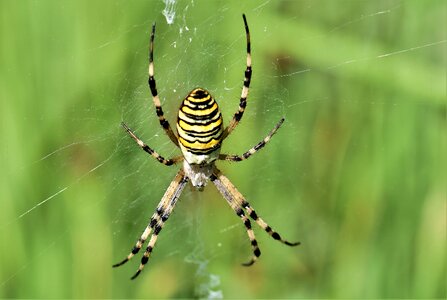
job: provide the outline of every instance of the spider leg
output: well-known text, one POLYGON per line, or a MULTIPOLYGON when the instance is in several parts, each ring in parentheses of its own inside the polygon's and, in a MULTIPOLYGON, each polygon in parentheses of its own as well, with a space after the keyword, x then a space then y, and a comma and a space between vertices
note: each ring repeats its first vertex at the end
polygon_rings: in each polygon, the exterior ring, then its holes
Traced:
POLYGON ((161 156, 151 148, 135 135, 131 129, 124 123, 120 123, 126 131, 137 143, 143 150, 149 154, 159 162, 167 166, 169 166, 177 163, 183 160, 183 156, 180 156, 169 159, 165 159, 165 158, 161 156))
MULTIPOLYGON (((156 211, 152 216, 148 225, 141 236, 137 241, 136 244, 126 258, 112 267, 117 267, 122 265, 131 259, 134 255, 138 253, 149 236, 153 229, 154 231, 151 237, 149 244, 142 259, 142 263, 146 263, 150 253, 155 244, 157 236, 173 209, 187 181, 182 168, 177 174, 165 193, 157 207, 156 211)), ((138 273, 139 274, 143 267, 140 266, 138 273)), ((137 276, 135 275, 132 279, 137 276)))
POLYGON ((136 278, 141 272, 148 261, 157 240, 159 234, 172 212, 183 190, 189 178, 185 176, 183 169, 181 169, 171 183, 161 201, 165 203, 165 206, 162 211, 160 211, 158 220, 154 227, 154 230, 144 253, 137 271, 131 278, 132 280, 136 278))
POLYGON ((245 14, 243 14, 243 18, 245 27, 247 48, 247 54, 245 75, 241 95, 238 111, 234 114, 233 118, 230 123, 225 129, 222 136, 222 140, 226 138, 235 128, 238 124, 242 117, 247 103, 247 100, 252 73, 251 50, 250 36, 249 29, 245 14))
POLYGON ((118 263, 113 265, 114 268, 118 267, 124 264, 130 260, 133 256, 139 252, 144 243, 147 239, 151 232, 159 223, 161 219, 167 210, 172 199, 177 199, 181 192, 186 182, 184 175, 183 169, 181 169, 174 178, 169 186, 151 218, 146 228, 141 236, 137 241, 135 245, 125 259, 118 263))
POLYGON ((227 185, 221 180, 223 175, 216 168, 216 172, 209 178, 214 183, 216 187, 222 195, 227 201, 230 206, 241 219, 245 226, 253 251, 253 255, 249 262, 242 264, 245 266, 251 266, 258 258, 261 254, 254 232, 252 229, 250 220, 249 220, 240 206, 236 201, 234 191, 232 191, 228 185, 227 185))
POLYGON ((154 68, 153 55, 154 47, 155 27, 155 23, 153 23, 150 41, 149 58, 149 63, 148 72, 149 76, 148 83, 153 99, 154 104, 156 109, 156 113, 158 117, 160 125, 161 125, 172 142, 177 146, 179 146, 177 137, 173 131, 168 121, 165 119, 158 93, 156 86, 156 83, 154 75, 154 68))
POLYGON ((264 147, 267 144, 283 123, 284 122, 284 118, 282 118, 276 125, 263 140, 258 143, 258 144, 247 151, 240 156, 238 155, 220 154, 218 159, 221 160, 234 161, 236 162, 244 160, 248 158, 264 147))
POLYGON ((142 247, 142 246, 147 239, 149 235, 154 227, 158 222, 160 214, 163 210, 163 208, 165 204, 163 200, 167 200, 166 199, 162 199, 162 200, 158 206, 156 211, 152 216, 149 223, 139 239, 137 241, 135 245, 132 249, 131 251, 125 259, 120 262, 113 265, 112 267, 118 267, 124 264, 130 260, 133 256, 139 252, 142 247))
POLYGON ((280 241, 280 242, 289 246, 296 246, 302 244, 299 242, 290 242, 281 238, 281 236, 268 225, 264 220, 259 217, 255 211, 246 200, 242 199, 240 205, 247 210, 247 212, 252 219, 262 228, 274 239, 280 241))
POLYGON ((280 242, 289 246, 296 246, 300 244, 300 242, 290 242, 284 239, 266 223, 263 219, 259 217, 255 211, 250 205, 244 198, 243 196, 229 180, 226 176, 223 175, 220 171, 216 169, 215 175, 219 180, 221 185, 225 187, 226 190, 230 193, 232 197, 239 207, 246 209, 250 217, 263 229, 274 239, 280 241, 280 242))

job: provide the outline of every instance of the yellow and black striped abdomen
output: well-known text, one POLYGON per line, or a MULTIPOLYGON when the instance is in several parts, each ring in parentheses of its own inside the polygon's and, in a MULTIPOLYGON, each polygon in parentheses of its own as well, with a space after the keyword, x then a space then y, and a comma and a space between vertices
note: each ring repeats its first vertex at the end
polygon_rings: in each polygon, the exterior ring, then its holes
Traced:
POLYGON ((178 140, 185 159, 191 164, 199 164, 208 163, 216 159, 219 154, 222 139, 223 125, 222 117, 217 103, 209 93, 209 92, 201 88, 196 88, 189 93, 182 103, 179 109, 177 123, 178 140))

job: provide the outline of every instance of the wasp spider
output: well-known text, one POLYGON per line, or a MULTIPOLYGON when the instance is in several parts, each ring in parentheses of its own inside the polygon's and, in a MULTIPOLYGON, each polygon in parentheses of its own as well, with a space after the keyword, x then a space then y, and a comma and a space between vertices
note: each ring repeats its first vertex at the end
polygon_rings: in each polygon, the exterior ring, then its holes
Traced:
POLYGON ((229 125, 224 129, 221 112, 216 101, 205 89, 196 88, 189 93, 183 101, 179 109, 176 127, 178 135, 174 133, 170 125, 164 116, 157 90, 154 75, 153 53, 155 30, 155 22, 152 28, 149 55, 149 78, 148 82, 159 121, 164 130, 173 143, 180 148, 182 155, 177 157, 166 159, 160 155, 142 141, 136 135, 126 124, 121 123, 125 130, 136 142, 141 148, 161 163, 168 166, 183 162, 182 166, 169 186, 151 218, 149 223, 131 251, 125 259, 112 267, 117 267, 123 265, 139 252, 151 234, 151 236, 138 269, 132 279, 138 276, 148 261, 160 232, 172 212, 183 189, 188 181, 199 190, 203 190, 208 181, 211 180, 233 210, 241 219, 245 227, 252 246, 253 254, 249 262, 242 265, 251 266, 261 254, 249 219, 246 214, 252 219, 274 239, 290 246, 297 246, 299 242, 292 243, 285 240, 264 221, 260 218, 252 207, 243 196, 222 172, 215 165, 215 160, 223 160, 236 162, 245 160, 265 146, 283 123, 284 117, 279 121, 266 137, 255 146, 240 156, 236 155, 220 154, 222 142, 235 128, 241 119, 245 110, 252 72, 249 30, 245 15, 243 15, 246 35, 247 53, 245 76, 238 110, 234 115, 229 125))

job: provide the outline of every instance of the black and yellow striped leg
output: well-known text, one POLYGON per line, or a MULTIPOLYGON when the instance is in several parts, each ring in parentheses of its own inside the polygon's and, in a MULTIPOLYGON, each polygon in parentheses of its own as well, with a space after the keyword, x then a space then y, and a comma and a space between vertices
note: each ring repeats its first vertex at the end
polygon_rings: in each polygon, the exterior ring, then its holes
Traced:
POLYGON ((154 70, 153 53, 154 47, 155 27, 155 23, 153 23, 150 41, 149 60, 149 66, 148 70, 149 76, 148 84, 152 95, 154 104, 156 109, 156 113, 159 120, 160 124, 163 128, 173 143, 178 146, 178 140, 169 123, 165 118, 164 115, 156 86, 156 83, 154 75, 154 70))
POLYGON ((245 199, 242 199, 240 203, 241 206, 246 210, 250 217, 274 239, 280 241, 280 242, 289 246, 295 246, 300 245, 300 242, 289 242, 285 240, 275 231, 262 219, 259 217, 255 211, 245 199))
POLYGON ((246 34, 247 52, 246 67, 245 74, 242 91, 238 111, 234 114, 233 118, 227 128, 225 128, 222 139, 224 139, 233 131, 240 121, 244 113, 246 107, 248 94, 252 75, 251 47, 249 29, 245 14, 243 14, 243 19, 245 27, 246 34))
POLYGON ((135 245, 132 249, 131 251, 125 259, 118 263, 112 266, 113 267, 118 267, 124 264, 129 261, 132 257, 138 253, 147 239, 154 227, 158 222, 162 213, 163 213, 166 202, 168 199, 163 198, 159 205, 158 206, 156 211, 152 216, 148 225, 144 231, 141 236, 137 241, 135 245))
POLYGON ((279 241, 287 245, 292 246, 296 246, 300 244, 300 242, 289 242, 286 240, 282 239, 280 235, 269 226, 264 220, 259 217, 255 211, 245 199, 243 196, 229 180, 229 179, 216 169, 215 175, 219 180, 219 185, 222 185, 227 192, 236 203, 236 206, 246 209, 249 216, 263 229, 274 239, 279 241))
POLYGON ((162 211, 156 211, 159 217, 157 223, 153 227, 153 232, 150 239, 142 258, 139 266, 137 272, 130 279, 135 279, 141 272, 148 261, 157 240, 159 234, 172 212, 181 194, 183 189, 187 183, 188 179, 185 175, 182 168, 171 183, 162 199, 162 203, 165 204, 162 211))
POLYGON ((169 159, 165 159, 165 158, 161 156, 151 148, 135 135, 131 129, 124 123, 120 123, 126 131, 137 143, 142 149, 153 157, 159 162, 165 165, 169 166, 177 163, 183 160, 183 156, 180 156, 169 159))
POLYGON ((265 138, 256 145, 240 156, 239 155, 221 154, 219 156, 219 160, 235 161, 235 162, 244 160, 248 158, 264 147, 271 139, 272 137, 277 131, 283 123, 284 122, 284 118, 283 117, 269 133, 265 138))
POLYGON ((141 236, 137 241, 135 245, 127 257, 118 263, 113 265, 114 268, 121 266, 127 262, 140 251, 150 234, 153 229, 158 230, 156 226, 160 223, 160 221, 166 213, 172 201, 176 201, 180 194, 186 182, 183 169, 180 169, 174 179, 169 186, 160 202, 157 207, 156 211, 152 216, 146 228, 141 236))
POLYGON ((261 254, 257 241, 255 237, 254 232, 251 226, 251 223, 240 206, 237 202, 234 196, 234 192, 230 189, 228 185, 224 183, 221 179, 225 178, 217 168, 210 179, 215 185, 218 190, 227 201, 230 206, 241 219, 244 224, 253 250, 253 255, 249 262, 242 264, 245 266, 251 266, 258 258, 261 254))

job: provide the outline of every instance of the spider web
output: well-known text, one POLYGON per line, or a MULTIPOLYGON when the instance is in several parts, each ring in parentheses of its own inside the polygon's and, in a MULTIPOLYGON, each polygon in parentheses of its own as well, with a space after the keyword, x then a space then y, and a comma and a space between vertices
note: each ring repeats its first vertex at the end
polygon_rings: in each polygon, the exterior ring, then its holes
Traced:
MULTIPOLYGON (((298 11, 272 24, 263 23, 262 18, 270 10, 278 7, 271 1, 259 1, 256 5, 242 4, 240 8, 230 4, 211 5, 209 12, 198 19, 195 11, 205 4, 194 1, 163 0, 152 4, 157 8, 143 13, 147 16, 131 23, 127 20, 111 28, 107 38, 83 46, 84 56, 94 61, 105 55, 109 60, 115 58, 107 51, 127 43, 125 59, 121 59, 122 68, 107 69, 93 95, 76 95, 92 99, 78 104, 73 99, 66 115, 57 115, 24 116, 32 121, 39 119, 50 126, 64 127, 58 135, 69 134, 63 137, 46 137, 44 145, 32 139, 39 146, 32 159, 21 161, 6 182, 3 198, 7 201, 16 201, 10 187, 22 185, 33 190, 15 206, 3 204, 4 213, 0 226, 4 241, 1 247, 2 265, 7 265, 8 249, 21 238, 28 236, 24 231, 33 228, 33 222, 44 228, 64 224, 59 231, 49 230, 48 237, 24 260, 17 259, 0 274, 0 289, 9 297, 17 296, 12 291, 16 285, 27 281, 27 273, 38 274, 48 253, 58 253, 78 230, 77 224, 54 218, 42 222, 53 210, 61 211, 61 215, 70 216, 70 211, 77 210, 91 227, 95 224, 88 218, 104 218, 106 227, 94 230, 99 237, 112 233, 112 238, 120 241, 118 248, 113 250, 110 265, 126 255, 144 227, 176 171, 159 164, 142 152, 118 125, 123 120, 149 145, 167 158, 179 154, 158 124, 147 84, 147 52, 149 31, 153 21, 157 21, 155 48, 155 75, 165 114, 173 127, 179 102, 193 87, 202 86, 210 90, 218 101, 227 124, 237 108, 245 66, 245 39, 240 11, 246 12, 252 34, 254 70, 248 107, 241 125, 224 146, 223 152, 242 153, 263 138, 281 116, 286 116, 286 125, 280 131, 286 136, 304 136, 303 127, 298 119, 288 117, 294 111, 332 101, 332 96, 324 92, 296 95, 289 87, 291 82, 306 82, 318 73, 353 68, 364 69, 371 65, 398 61, 400 57, 429 55, 434 51, 445 51, 445 33, 431 36, 424 40, 411 40, 404 48, 388 49, 378 48, 367 40, 360 48, 348 51, 349 55, 334 62, 328 58, 328 64, 314 63, 311 57, 302 56, 303 62, 298 62, 285 50, 256 50, 274 39, 273 33, 281 26, 298 22, 298 11), (228 17, 239 24, 238 30, 222 31, 228 17), (40 190, 39 177, 47 175, 50 183, 40 190), (108 207, 102 216, 89 215, 98 207, 108 207), (258 72, 255 67, 263 61, 270 61, 270 65, 258 67, 266 72, 258 72), (23 228, 18 238, 8 234, 16 228, 23 228), (94 198, 87 197, 85 190, 96 192, 94 198), (213 33, 223 33, 222 42, 213 33), (276 89, 266 88, 275 83, 276 89), (202 70, 201 65, 213 68, 202 70), (259 120, 265 120, 259 128, 259 120)), ((204 298, 222 298, 226 295, 222 286, 222 277, 212 265, 232 252, 249 253, 244 227, 237 217, 230 224, 218 214, 233 214, 213 188, 200 193, 186 187, 174 213, 160 235, 154 260, 174 260, 185 263, 193 270, 193 296, 204 298), (207 241, 203 236, 209 230, 217 236, 207 241), (241 243, 228 245, 227 236, 232 236, 241 243), (209 204, 216 199, 223 204, 209 204)), ((406 8, 406 2, 378 2, 361 10, 341 15, 339 20, 326 20, 332 25, 323 30, 309 30, 296 37, 303 44, 318 44, 323 49, 329 45, 333 37, 356 26, 367 29, 369 25, 397 19, 406 8)), ((281 184, 280 160, 271 160, 266 154, 244 164, 221 165, 223 170, 243 192, 253 198, 261 193, 250 186, 273 186, 281 184), (265 176, 247 176, 254 171, 265 176)), ((268 210, 263 205, 262 216, 276 224, 296 216, 292 211, 268 210)), ((381 101, 360 99, 354 95, 339 101, 371 106, 382 105, 381 101)), ((140 258, 136 256, 130 263, 132 267, 113 270, 130 276, 140 258)), ((318 5, 311 1, 302 7, 310 14, 318 14, 318 5)), ((25 136, 24 128, 17 125, 16 136, 25 136)), ((408 92, 421 96, 420 90, 415 87, 408 92)), ((297 155, 303 154, 308 147, 295 149, 297 155)), ((405 103, 391 102, 395 107, 404 107, 405 103)), ((26 250, 18 250, 18 257, 24 257, 26 250)), ((152 272, 150 266, 141 275, 152 272)), ((34 2, 34 9, 44 9, 34 2)), ((97 69, 106 65, 98 61, 97 69)), ((78 84, 89 84, 80 78, 78 84)), ((4 159, 11 154, 5 149, 4 159)), ((356 1, 344 1, 349 5, 356 1)), ((34 295, 22 294, 26 298, 34 295)))

